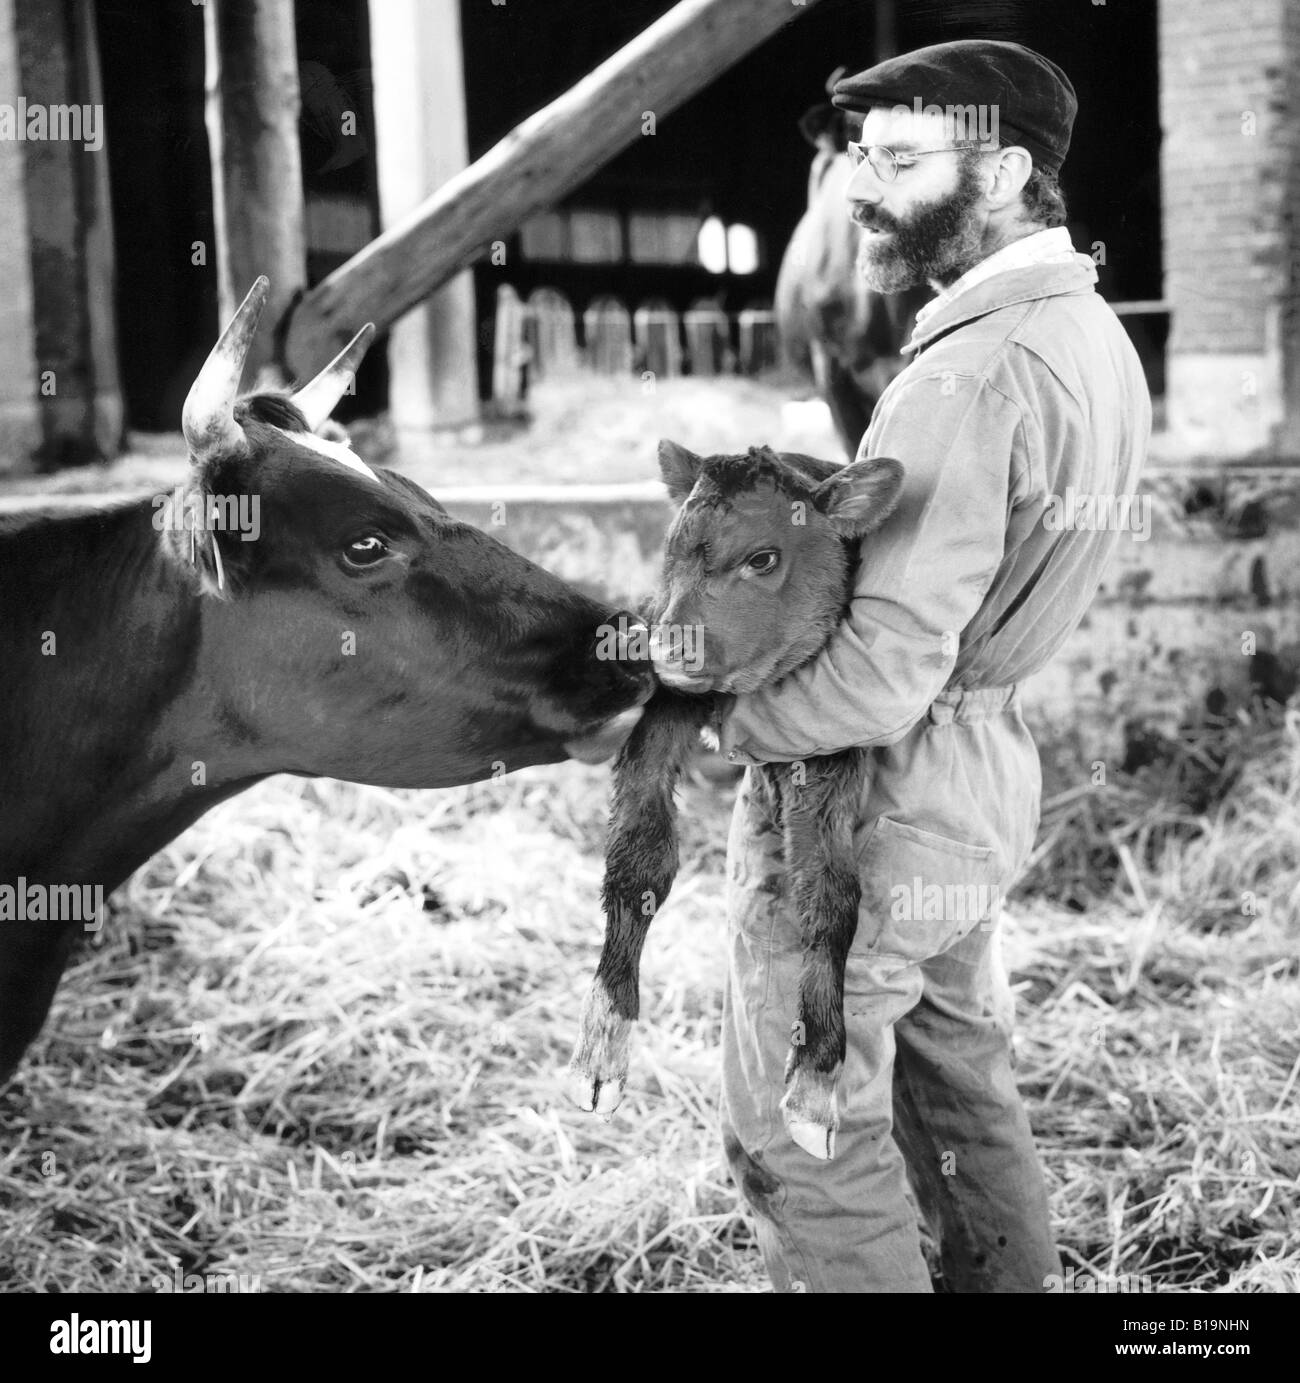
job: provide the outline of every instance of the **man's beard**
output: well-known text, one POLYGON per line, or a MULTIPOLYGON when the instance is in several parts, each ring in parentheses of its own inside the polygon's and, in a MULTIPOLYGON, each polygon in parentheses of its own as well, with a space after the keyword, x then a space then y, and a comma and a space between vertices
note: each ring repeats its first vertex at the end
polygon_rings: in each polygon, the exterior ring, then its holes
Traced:
POLYGON ((982 234, 974 208, 983 192, 979 179, 977 162, 961 162, 956 189, 942 198, 917 208, 902 222, 866 205, 858 207, 858 215, 868 225, 890 233, 887 240, 863 232, 855 264, 870 289, 884 293, 895 293, 924 283, 950 284, 981 258, 982 234))

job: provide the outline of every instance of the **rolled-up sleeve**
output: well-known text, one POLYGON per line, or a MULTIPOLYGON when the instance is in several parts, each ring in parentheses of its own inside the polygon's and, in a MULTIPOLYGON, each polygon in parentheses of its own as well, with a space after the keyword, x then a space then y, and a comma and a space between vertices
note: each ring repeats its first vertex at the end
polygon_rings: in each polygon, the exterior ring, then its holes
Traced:
POLYGON ((720 747, 735 762, 791 761, 848 748, 892 744, 916 724, 948 681, 958 652, 961 632, 974 616, 1004 559, 1011 477, 1024 459, 1020 407, 983 378, 944 373, 897 381, 883 403, 858 455, 897 457, 906 472, 899 505, 882 527, 864 538, 850 609, 818 656, 772 685, 738 697, 720 730, 720 747))

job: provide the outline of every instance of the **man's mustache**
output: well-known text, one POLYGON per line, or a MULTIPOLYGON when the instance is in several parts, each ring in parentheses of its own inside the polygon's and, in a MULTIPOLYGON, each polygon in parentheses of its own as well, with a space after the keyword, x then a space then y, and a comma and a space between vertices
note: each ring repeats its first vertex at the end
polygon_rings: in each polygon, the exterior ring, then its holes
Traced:
POLYGON ((855 205, 850 208, 850 219, 859 226, 865 229, 878 231, 895 232, 899 229, 898 223, 889 217, 862 206, 855 205))

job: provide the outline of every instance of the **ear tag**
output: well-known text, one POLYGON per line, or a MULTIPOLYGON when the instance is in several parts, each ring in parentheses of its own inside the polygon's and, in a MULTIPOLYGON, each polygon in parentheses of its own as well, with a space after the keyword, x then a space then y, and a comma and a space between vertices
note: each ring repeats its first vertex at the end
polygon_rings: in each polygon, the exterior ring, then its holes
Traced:
POLYGON ((217 541, 215 531, 212 531, 211 537, 219 591, 224 591, 224 570, 219 545, 217 541))

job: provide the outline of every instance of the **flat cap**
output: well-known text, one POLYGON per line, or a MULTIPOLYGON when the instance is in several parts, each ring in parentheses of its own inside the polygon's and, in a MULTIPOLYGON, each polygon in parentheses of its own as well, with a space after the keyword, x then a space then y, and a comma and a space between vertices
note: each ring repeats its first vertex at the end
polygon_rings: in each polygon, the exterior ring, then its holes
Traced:
POLYGON ((922 48, 890 59, 836 82, 832 97, 834 105, 842 109, 865 112, 878 105, 957 107, 984 107, 997 116, 997 138, 1002 145, 1018 144, 1028 150, 1036 165, 1058 172, 1068 150, 1078 99, 1066 74, 1046 57, 1017 43, 991 40, 959 40, 922 48))

